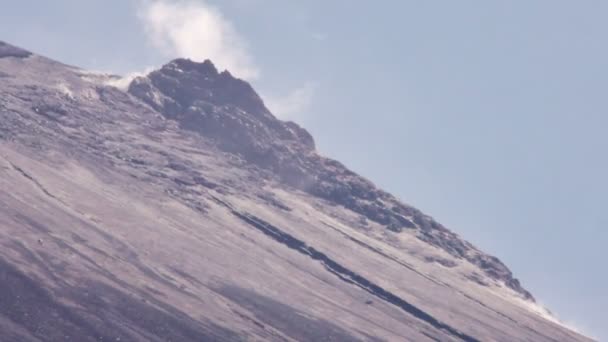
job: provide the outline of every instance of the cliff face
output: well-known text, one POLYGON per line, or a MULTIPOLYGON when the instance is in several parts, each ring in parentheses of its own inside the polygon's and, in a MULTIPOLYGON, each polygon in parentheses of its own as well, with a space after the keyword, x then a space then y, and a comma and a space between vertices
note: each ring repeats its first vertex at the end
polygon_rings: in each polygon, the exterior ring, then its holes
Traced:
POLYGON ((268 171, 285 184, 346 208, 397 233, 407 229, 414 230, 418 238, 442 249, 459 259, 464 259, 476 265, 488 276, 503 283, 529 300, 534 300, 531 294, 525 290, 505 265, 496 258, 485 254, 420 211, 399 201, 393 196, 375 187, 372 183, 353 172, 337 161, 322 157, 315 152, 314 140, 308 132, 293 122, 284 122, 275 118, 265 106, 262 100, 249 84, 232 76, 227 70, 220 74, 210 60, 200 63, 178 58, 146 76, 135 79, 129 87, 129 92, 162 113, 168 118, 176 120, 183 129, 191 130, 214 140, 222 150, 236 154, 248 162, 268 171))
POLYGON ((276 120, 250 85, 225 72, 218 72, 211 62, 196 63, 182 58, 133 81, 126 92, 108 85, 114 76, 89 73, 0 42, 0 341, 106 340, 137 341, 276 340, 415 340, 584 341, 588 340, 554 322, 497 258, 485 254, 428 216, 379 189, 338 162, 318 155, 312 136, 295 123, 276 120))

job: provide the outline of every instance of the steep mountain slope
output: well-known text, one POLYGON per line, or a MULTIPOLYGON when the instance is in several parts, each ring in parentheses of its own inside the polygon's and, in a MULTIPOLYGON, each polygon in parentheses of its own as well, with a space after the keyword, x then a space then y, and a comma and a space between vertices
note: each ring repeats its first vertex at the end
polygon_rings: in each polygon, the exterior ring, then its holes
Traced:
POLYGON ((211 62, 196 63, 180 58, 131 83, 127 92, 111 86, 112 76, 89 73, 0 42, 0 341, 196 341, 271 340, 344 341, 349 340, 426 341, 584 341, 589 340, 555 323, 498 259, 482 252, 424 214, 380 190, 339 163, 317 154, 312 137, 296 124, 277 120, 250 86, 226 72, 219 73, 211 62))

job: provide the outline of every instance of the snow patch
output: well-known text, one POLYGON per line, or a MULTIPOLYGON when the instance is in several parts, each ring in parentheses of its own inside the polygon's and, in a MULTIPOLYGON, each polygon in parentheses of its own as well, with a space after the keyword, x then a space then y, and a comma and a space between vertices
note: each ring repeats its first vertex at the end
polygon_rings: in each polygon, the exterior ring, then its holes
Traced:
POLYGON ((113 78, 117 78, 120 76, 113 75, 109 73, 105 72, 98 71, 84 70, 77 70, 79 77, 83 80, 87 82, 92 83, 99 85, 103 85, 109 80, 113 78))
POLYGON ((528 301, 519 294, 500 283, 499 287, 501 291, 492 291, 497 295, 517 305, 522 308, 543 318, 544 319, 571 331, 576 333, 594 339, 585 329, 581 329, 578 324, 575 324, 571 322, 564 322, 542 304, 543 303, 528 301))
POLYGON ((138 77, 144 77, 154 70, 156 69, 152 67, 147 67, 144 71, 140 72, 131 72, 126 75, 122 76, 115 76, 105 81, 104 84, 115 87, 124 91, 126 91, 133 80, 138 77))
POLYGON ((135 78, 140 76, 144 76, 144 74, 143 73, 133 72, 135 73, 130 73, 122 77, 118 77, 109 79, 103 84, 118 88, 125 91, 127 90, 130 84, 135 78))
POLYGON ((575 324, 565 322, 561 320, 557 317, 541 304, 535 303, 518 298, 517 297, 518 305, 519 304, 530 311, 539 315, 545 319, 565 328, 582 335, 589 337, 591 337, 588 333, 581 329, 575 324))
POLYGON ((61 82, 63 83, 58 83, 55 87, 59 92, 71 99, 74 99, 75 97, 73 92, 68 84, 61 82))
POLYGON ((153 67, 146 67, 143 71, 131 72, 123 76, 101 71, 79 70, 78 71, 80 78, 88 82, 93 83, 100 85, 112 86, 121 90, 126 91, 132 81, 136 78, 145 76, 156 69, 153 67))

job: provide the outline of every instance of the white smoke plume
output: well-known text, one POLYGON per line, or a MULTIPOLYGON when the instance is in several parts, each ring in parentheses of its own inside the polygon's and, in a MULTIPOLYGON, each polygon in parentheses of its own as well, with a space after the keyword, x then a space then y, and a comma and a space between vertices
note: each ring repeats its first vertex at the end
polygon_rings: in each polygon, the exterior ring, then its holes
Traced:
POLYGON ((152 0, 143 1, 138 16, 144 25, 145 31, 151 43, 169 57, 185 57, 200 62, 206 59, 211 59, 219 69, 227 69, 240 78, 249 80, 256 79, 259 75, 259 69, 255 64, 247 48, 247 43, 238 33, 231 22, 217 9, 203 1, 183 1, 152 0))

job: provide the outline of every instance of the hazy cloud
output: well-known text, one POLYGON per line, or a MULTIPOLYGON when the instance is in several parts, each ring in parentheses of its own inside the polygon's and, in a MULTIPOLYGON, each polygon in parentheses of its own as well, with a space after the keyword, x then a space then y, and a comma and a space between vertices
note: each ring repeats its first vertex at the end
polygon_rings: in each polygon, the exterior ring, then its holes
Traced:
POLYGON ((111 78, 106 81, 105 80, 105 84, 116 87, 123 90, 127 90, 130 84, 134 79, 138 77, 147 75, 155 69, 152 67, 147 67, 144 71, 140 72, 132 72, 120 77, 111 78))
POLYGON ((328 37, 326 33, 318 32, 315 32, 311 33, 311 37, 315 40, 318 41, 325 41, 329 38, 328 37))
MULTIPOLYGON (((219 69, 227 69, 237 77, 249 80, 257 79, 260 75, 260 70, 254 61, 248 49, 248 42, 238 33, 233 25, 222 13, 219 9, 208 4, 204 1, 182 0, 140 0, 140 6, 138 16, 144 27, 145 33, 152 44, 170 58, 181 57, 189 58, 199 62, 210 58, 219 69)), ((315 83, 309 82, 281 96, 267 95, 263 96, 268 107, 274 114, 281 118, 293 118, 304 111, 310 106, 316 87, 315 83)), ((133 73, 121 79, 112 81, 114 86, 125 88, 133 78, 142 73, 133 73)), ((324 39, 325 35, 320 35, 314 39, 324 39)))
POLYGON ((266 98, 265 102, 269 109, 278 117, 286 119, 292 119, 303 112, 308 109, 311 104, 317 85, 316 83, 310 82, 302 86, 281 97, 270 97, 266 98))
POLYGON ((185 1, 152 0, 143 2, 138 15, 152 44, 170 57, 186 57, 199 62, 210 58, 219 69, 228 69, 238 77, 251 80, 259 76, 259 71, 247 49, 247 43, 238 33, 231 22, 216 8, 209 5, 203 1, 185 1))

